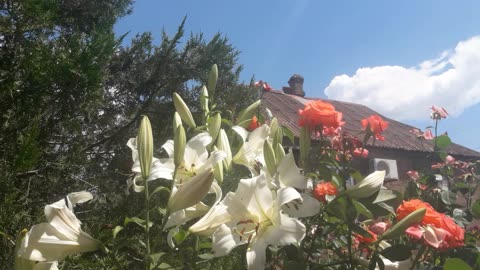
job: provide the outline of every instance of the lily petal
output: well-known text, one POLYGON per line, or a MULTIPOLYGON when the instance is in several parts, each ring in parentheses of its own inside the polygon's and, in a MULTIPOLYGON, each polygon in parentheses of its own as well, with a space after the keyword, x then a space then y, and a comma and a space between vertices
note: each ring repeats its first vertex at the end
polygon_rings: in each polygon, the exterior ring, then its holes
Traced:
POLYGON ((261 269, 265 269, 266 259, 266 253, 265 248, 266 250, 267 244, 262 240, 257 240, 251 244, 247 250, 246 257, 247 261, 248 269, 252 270, 261 269))
POLYGON ((304 177, 300 170, 297 166, 292 152, 290 151, 281 161, 278 167, 279 179, 281 187, 292 187, 301 189, 305 189, 307 185, 307 182, 304 177))
POLYGON ((192 165, 194 165, 198 168, 202 166, 208 157, 208 152, 206 148, 211 142, 212 138, 208 133, 204 132, 197 135, 190 139, 186 144, 184 157, 185 167, 188 170, 190 170, 192 165))
POLYGON ((213 254, 217 257, 226 255, 234 248, 239 245, 246 243, 247 241, 246 239, 240 240, 240 236, 236 233, 232 231, 231 227, 230 227, 225 224, 221 224, 218 228, 213 235, 212 240, 212 246, 213 254))

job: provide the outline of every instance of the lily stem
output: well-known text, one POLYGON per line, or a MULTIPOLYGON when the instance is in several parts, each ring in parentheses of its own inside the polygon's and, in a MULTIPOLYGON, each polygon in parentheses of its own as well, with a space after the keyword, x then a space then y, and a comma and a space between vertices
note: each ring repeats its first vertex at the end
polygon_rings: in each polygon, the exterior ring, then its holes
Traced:
MULTIPOLYGON (((163 216, 162 221, 160 228, 160 232, 162 232, 163 231, 165 227, 167 222, 170 215, 170 211, 168 205, 168 201, 167 203, 167 207, 165 215, 163 216)), ((178 168, 178 166, 175 166, 175 167, 172 179, 171 184, 169 188, 170 191, 168 200, 169 202, 173 194, 173 188, 175 184, 176 177, 178 168)))
POLYGON ((146 225, 145 229, 146 237, 146 258, 145 256, 146 265, 145 269, 148 270, 150 269, 150 254, 151 252, 150 245, 150 200, 148 186, 148 180, 144 178, 145 184, 145 199, 146 219, 146 225))
POLYGON ((411 268, 410 266, 410 270, 414 270, 415 268, 415 267, 420 259, 422 255, 426 249, 426 245, 422 245, 420 249, 416 255, 413 262, 411 268))

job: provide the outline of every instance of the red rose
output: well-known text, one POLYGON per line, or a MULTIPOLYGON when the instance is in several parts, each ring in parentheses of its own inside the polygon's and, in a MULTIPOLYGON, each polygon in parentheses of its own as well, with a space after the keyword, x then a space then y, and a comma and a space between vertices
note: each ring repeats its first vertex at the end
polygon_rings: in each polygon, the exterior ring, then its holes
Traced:
POLYGON ((326 202, 325 196, 328 195, 336 195, 338 191, 335 185, 334 185, 330 182, 323 182, 325 183, 321 183, 317 184, 313 191, 313 196, 318 200, 324 202, 326 202))
POLYGON ((376 115, 372 115, 360 121, 364 129, 370 128, 369 129, 369 131, 374 134, 376 139, 379 140, 383 141, 385 139, 383 135, 381 135, 382 132, 388 128, 389 122, 383 120, 380 116, 376 115))
POLYGON ((336 128, 341 126, 345 123, 342 120, 342 113, 335 110, 335 108, 332 104, 319 100, 315 100, 317 101, 312 101, 306 104, 303 110, 299 110, 300 119, 299 120, 299 126, 308 126, 313 127, 321 125, 325 128, 331 127, 336 128))

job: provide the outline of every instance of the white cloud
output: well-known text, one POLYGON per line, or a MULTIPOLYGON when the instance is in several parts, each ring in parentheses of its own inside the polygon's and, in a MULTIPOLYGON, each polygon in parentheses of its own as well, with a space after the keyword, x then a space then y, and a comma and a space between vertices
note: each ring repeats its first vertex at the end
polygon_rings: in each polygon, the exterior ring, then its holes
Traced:
POLYGON ((360 68, 352 77, 344 74, 333 78, 329 85, 325 90, 325 94, 331 99, 354 102, 366 105, 391 118, 402 120, 422 120, 427 118, 430 112, 428 108, 432 105, 442 106, 453 116, 458 116, 467 108, 476 104, 480 103, 480 35, 459 43, 454 50, 443 52, 438 58, 422 62, 418 66, 408 68, 400 66, 384 66, 360 68))

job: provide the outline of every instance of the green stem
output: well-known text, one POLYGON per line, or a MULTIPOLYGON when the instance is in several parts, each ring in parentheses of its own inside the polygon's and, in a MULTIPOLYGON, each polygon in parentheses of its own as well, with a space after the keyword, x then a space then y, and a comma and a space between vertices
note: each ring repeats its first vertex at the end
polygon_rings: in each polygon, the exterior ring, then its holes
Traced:
POLYGON ((423 254, 426 248, 426 245, 422 245, 420 249, 416 255, 413 262, 411 268, 410 266, 410 270, 414 270, 415 268, 415 267, 420 259, 422 254, 423 254))
POLYGON ((148 270, 150 269, 150 256, 151 252, 150 245, 150 230, 149 226, 150 222, 150 199, 148 187, 148 180, 144 178, 145 184, 145 198, 146 218, 146 231, 145 229, 146 237, 146 251, 147 253, 145 258, 146 264, 145 269, 148 270))
MULTIPOLYGON (((167 207, 166 212, 162 219, 162 222, 160 227, 160 231, 161 233, 164 229, 170 215, 171 214, 169 209, 167 205, 167 207)), ((177 173, 178 166, 176 166, 174 170, 173 176, 171 184, 169 188, 170 189, 169 198, 168 200, 169 202, 173 193, 173 187, 175 184, 176 177, 177 173)), ((168 202, 167 203, 168 205, 168 202)))

